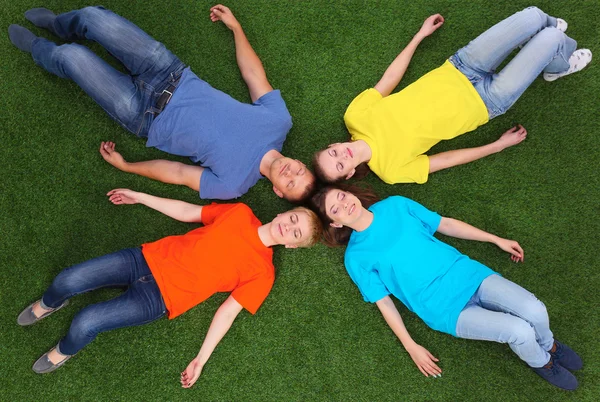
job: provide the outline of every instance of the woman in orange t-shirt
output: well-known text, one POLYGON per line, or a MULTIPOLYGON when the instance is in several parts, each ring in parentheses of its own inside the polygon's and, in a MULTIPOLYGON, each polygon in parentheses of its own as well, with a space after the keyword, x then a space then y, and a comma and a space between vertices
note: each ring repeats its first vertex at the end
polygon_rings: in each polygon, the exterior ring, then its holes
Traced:
POLYGON ((218 292, 232 292, 217 311, 198 354, 181 374, 181 385, 186 388, 195 383, 212 352, 243 308, 254 314, 270 292, 274 279, 271 246, 281 244, 289 248, 313 246, 318 240, 321 232, 320 221, 312 211, 299 207, 278 215, 264 226, 244 203, 201 206, 175 200, 161 198, 125 189, 116 189, 108 193, 111 202, 118 205, 140 203, 182 222, 203 222, 203 226, 183 235, 170 236, 137 248, 127 249, 72 266, 59 273, 41 299, 28 306, 19 316, 17 321, 21 325, 31 325, 67 305, 70 297, 95 289, 112 286, 127 286, 127 290, 116 298, 86 307, 76 315, 66 336, 52 349, 35 362, 33 370, 39 374, 54 371, 95 338, 99 333, 113 329, 149 323, 165 315, 171 320, 218 292))

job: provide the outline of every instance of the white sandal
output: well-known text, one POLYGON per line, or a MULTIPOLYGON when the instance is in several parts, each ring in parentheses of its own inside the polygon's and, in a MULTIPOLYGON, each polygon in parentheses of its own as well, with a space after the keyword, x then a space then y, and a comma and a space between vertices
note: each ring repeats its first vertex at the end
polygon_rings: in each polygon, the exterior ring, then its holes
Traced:
POLYGON ((549 81, 553 81, 561 77, 580 71, 584 68, 591 62, 592 58, 592 52, 588 49, 578 49, 570 56, 569 61, 570 67, 566 71, 559 73, 544 73, 543 76, 544 80, 549 81))

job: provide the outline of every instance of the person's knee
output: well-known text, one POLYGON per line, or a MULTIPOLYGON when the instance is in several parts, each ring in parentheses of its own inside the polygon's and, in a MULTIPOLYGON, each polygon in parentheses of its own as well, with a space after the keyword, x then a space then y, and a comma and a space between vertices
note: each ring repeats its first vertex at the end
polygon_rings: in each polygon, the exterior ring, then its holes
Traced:
POLYGON ((88 306, 79 312, 74 318, 71 324, 70 332, 77 337, 85 338, 90 340, 95 338, 101 330, 97 312, 92 308, 94 306, 88 306))
POLYGON ((527 14, 527 19, 533 24, 541 29, 547 25, 548 19, 547 15, 541 10, 537 6, 532 6, 524 9, 520 12, 527 14))
POLYGON ((564 41, 565 35, 562 31, 555 27, 546 27, 540 31, 536 36, 538 40, 543 42, 546 46, 557 46, 564 41))
POLYGON ((85 278, 80 275, 77 270, 69 269, 65 269, 58 274, 55 278, 51 286, 53 288, 58 292, 65 295, 70 296, 77 293, 79 289, 80 289, 85 278))
POLYGON ((519 320, 515 320, 509 328, 510 335, 507 340, 507 343, 516 345, 520 345, 525 344, 529 342, 535 342, 536 338, 535 332, 533 328, 530 324, 523 320, 517 319, 519 320))
POLYGON ((548 322, 548 315, 546 307, 543 302, 539 300, 532 297, 532 300, 527 301, 523 307, 522 315, 530 322, 535 325, 544 323, 548 322))
POLYGON ((101 7, 97 6, 88 6, 83 8, 79 11, 79 12, 81 16, 82 17, 86 19, 93 19, 99 17, 105 9, 101 7))
POLYGON ((74 43, 70 43, 61 45, 55 48, 55 57, 58 57, 61 64, 64 65, 76 65, 80 63, 87 56, 87 52, 89 52, 89 49, 82 45, 74 43))

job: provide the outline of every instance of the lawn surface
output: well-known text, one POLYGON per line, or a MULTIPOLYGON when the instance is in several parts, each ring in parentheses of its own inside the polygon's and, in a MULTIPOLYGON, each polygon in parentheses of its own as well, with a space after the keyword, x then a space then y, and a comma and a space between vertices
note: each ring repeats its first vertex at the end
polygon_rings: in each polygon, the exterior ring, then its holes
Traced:
MULTIPOLYGON (((178 159, 148 147, 113 121, 72 82, 48 74, 10 44, 5 31, 12 22, 22 24, 48 39, 52 34, 34 27, 22 17, 25 10, 42 5, 38 1, 18 0, 2 4, 0 124, 2 176, 0 183, 0 304, 1 400, 178 400, 295 401, 324 400, 366 401, 467 400, 598 400, 600 381, 598 223, 600 188, 598 151, 600 71, 597 59, 585 71, 549 84, 539 78, 509 112, 472 133, 436 146, 433 152, 487 144, 518 122, 530 131, 526 142, 480 161, 434 174, 425 185, 387 185, 372 175, 367 180, 382 197, 399 194, 418 200, 428 208, 520 242, 525 250, 525 264, 513 265, 506 254, 489 244, 443 239, 536 294, 547 305, 555 337, 579 351, 586 365, 577 375, 581 387, 574 393, 563 392, 542 381, 503 344, 462 340, 432 330, 402 306, 398 306, 412 337, 438 357, 444 373, 441 379, 424 378, 387 326, 375 306, 365 303, 343 268, 343 249, 332 250, 320 245, 309 250, 275 250, 276 286, 255 317, 243 311, 215 352, 194 389, 183 390, 177 377, 197 352, 215 311, 227 295, 219 294, 170 323, 166 318, 145 326, 104 333, 56 373, 40 376, 30 370, 34 361, 61 339, 76 312, 86 305, 117 295, 119 290, 103 290, 73 298, 71 306, 34 327, 22 328, 15 323, 18 312, 41 295, 61 268, 107 253, 190 230, 196 226, 177 222, 142 206, 112 206, 104 195, 112 188, 125 187, 206 205, 193 191, 122 173, 104 162, 97 151, 101 140, 112 140, 128 160, 178 159)), ((350 101, 363 90, 373 85, 428 15, 439 12, 447 19, 443 27, 420 45, 399 89, 416 80, 492 24, 531 4, 521 1, 417 1, 233 1, 229 3, 263 62, 272 85, 281 90, 295 122, 283 151, 308 163, 315 150, 348 137, 341 117, 350 101)), ((245 102, 250 99, 236 64, 232 35, 223 25, 210 23, 208 1, 104 1, 103 5, 128 18, 162 42, 210 84, 245 102)), ((569 34, 600 57, 599 1, 540 1, 540 8, 569 22, 569 34)), ((290 206, 275 196, 264 179, 239 200, 249 205, 264 223, 290 206)), ((42 4, 58 13, 88 5, 76 0, 55 0, 42 4)), ((100 47, 90 47, 117 66, 100 47)))

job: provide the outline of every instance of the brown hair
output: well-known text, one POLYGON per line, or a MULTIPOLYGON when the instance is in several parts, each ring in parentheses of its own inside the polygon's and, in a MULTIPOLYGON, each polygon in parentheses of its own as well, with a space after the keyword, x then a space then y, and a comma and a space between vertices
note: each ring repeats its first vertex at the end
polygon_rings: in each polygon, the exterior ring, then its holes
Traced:
POLYGON ((284 195, 284 198, 288 201, 295 204, 301 204, 309 198, 314 192, 316 188, 316 180, 314 176, 311 171, 307 168, 306 171, 310 173, 311 173, 312 178, 312 182, 308 183, 303 192, 297 199, 292 198, 284 195))
POLYGON ((353 194, 360 200, 363 208, 368 208, 381 199, 368 187, 349 184, 338 183, 338 184, 327 186, 321 189, 311 198, 310 203, 311 207, 319 216, 323 224, 323 241, 327 246, 332 247, 342 246, 347 244, 353 229, 345 226, 338 228, 332 227, 333 220, 328 217, 325 202, 326 197, 329 192, 336 189, 353 194))
POLYGON ((321 221, 315 212, 305 207, 297 207, 291 210, 293 211, 306 213, 308 217, 311 231, 306 238, 302 243, 297 246, 301 247, 311 247, 318 243, 321 237, 321 234, 323 230, 321 221))
MULTIPOLYGON (((327 176, 318 161, 319 157, 326 149, 318 151, 313 155, 312 164, 314 172, 318 179, 325 183, 337 183, 342 182, 346 177, 342 176, 337 179, 333 179, 327 176)), ((352 178, 357 179, 361 179, 368 175, 371 170, 366 162, 364 162, 355 167, 355 172, 352 178)))

